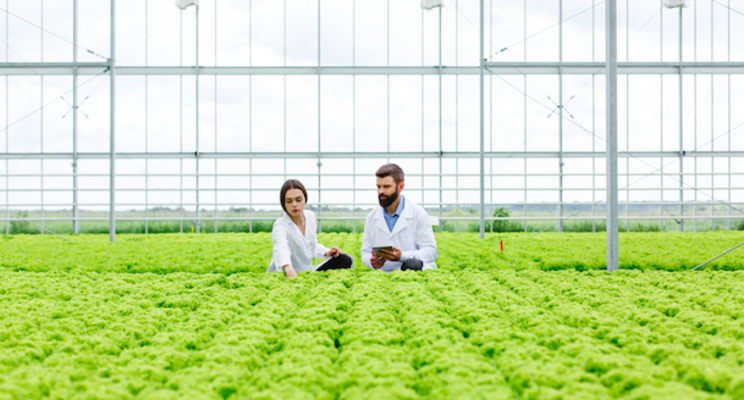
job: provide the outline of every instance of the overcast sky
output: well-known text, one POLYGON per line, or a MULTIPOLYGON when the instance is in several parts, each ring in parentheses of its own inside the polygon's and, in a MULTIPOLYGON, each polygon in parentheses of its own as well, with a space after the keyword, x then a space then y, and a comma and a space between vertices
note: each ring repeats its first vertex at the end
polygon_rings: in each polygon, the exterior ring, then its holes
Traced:
MULTIPOLYGON (((318 76, 204 76, 200 77, 199 152, 273 151, 277 152, 358 151, 478 151, 478 76, 443 77, 442 144, 439 140, 438 80, 436 76, 322 76, 318 106, 318 76)), ((318 14, 318 2, 294 0, 202 0, 199 15, 200 66, 317 66, 319 45, 322 66, 435 66, 438 62, 438 10, 422 11, 417 0, 321 0, 318 14)), ((118 76, 117 81, 117 141, 120 152, 195 152, 195 84, 193 76, 118 76)), ((0 153, 72 152, 71 77, 43 76, 32 70, 29 75, 0 79, 0 120, 13 125, 1 132, 0 153)), ((559 98, 558 76, 494 76, 486 79, 486 151, 558 151, 559 117, 549 113, 559 98)), ((117 65, 122 66, 193 66, 195 62, 195 7, 180 12, 170 0, 117 1, 117 65)), ((638 151, 679 151, 679 93, 678 76, 620 76, 620 148, 638 151)), ((493 61, 559 61, 559 0, 500 0, 486 3, 487 53, 493 61)), ((7 45, 0 58, 11 62, 72 61, 72 1, 0 0, 0 7, 14 14, 0 19, 0 36, 7 45)), ((683 150, 712 150, 709 141, 744 121, 744 75, 684 77, 685 100, 683 150)), ((677 61, 679 56, 679 10, 660 9, 658 1, 632 0, 619 2, 619 61, 677 61)), ((311 188, 317 188, 317 178, 302 175, 317 173, 316 160, 201 160, 200 173, 283 174, 277 177, 222 177, 218 182, 219 202, 225 206, 249 203, 273 203, 286 171, 287 177, 298 176, 311 188), (268 191, 247 192, 248 185, 268 191)), ((744 61, 744 17, 708 0, 699 0, 683 11, 683 57, 685 61, 744 61)), ((562 84, 565 110, 563 151, 604 151, 604 77, 566 76, 562 84)), ((604 61, 604 3, 597 0, 563 0, 563 61, 604 61)), ((478 1, 446 0, 442 13, 442 61, 445 66, 478 66, 478 1)), ((109 77, 80 76, 79 152, 107 152, 109 148, 109 77)), ((359 179, 323 177, 322 187, 345 190, 323 193, 323 203, 374 204, 374 192, 347 190, 352 187, 374 189, 372 173, 385 160, 323 160, 323 174, 360 172, 359 179)), ((79 0, 79 61, 100 61, 109 56, 109 3, 101 0, 79 0)), ((477 203, 478 159, 444 160, 444 173, 463 175, 444 180, 445 194, 445 202, 477 203)), ((120 176, 118 188, 151 189, 148 202, 174 204, 180 201, 179 189, 180 178, 120 176)), ((179 160, 119 160, 118 174, 179 173, 182 167, 179 160)), ((438 179, 423 179, 416 174, 440 172, 438 160, 397 160, 410 175, 409 189, 438 189, 438 179)), ((40 203, 41 178, 18 177, 9 179, 8 187, 29 192, 10 192, 9 204, 40 203)), ((558 177, 528 177, 526 187, 547 189, 527 193, 528 202, 549 202, 558 200, 558 177)), ((566 177, 564 195, 564 201, 592 201, 591 177, 566 177)), ((621 161, 621 172, 648 173, 664 164, 670 172, 680 168, 673 158, 621 161)), ((698 187, 744 188, 744 175, 714 176, 698 176, 698 187)), ((522 158, 488 160, 487 169, 499 174, 523 174, 526 166, 522 158)), ((0 173, 23 174, 41 173, 39 160, 0 162, 0 173)), ((743 127, 713 142, 714 150, 744 150, 743 127)), ((557 174, 558 160, 534 158, 526 163, 527 174, 557 174)), ((729 172, 729 158, 697 160, 697 172, 729 172)), ((486 182, 496 188, 524 189, 524 177, 498 177, 486 182)), ((591 173, 592 159, 566 159, 565 173, 591 173)), ((44 174, 71 174, 70 160, 45 160, 44 174)), ((80 174, 106 174, 108 160, 82 160, 80 174)), ((679 187, 677 180, 655 176, 637 183, 636 188, 679 187)), ((523 189, 489 193, 495 202, 525 202, 523 189)), ((630 192, 630 200, 652 201, 661 199, 660 190, 638 190, 630 192)), ((43 188, 71 189, 71 177, 46 177, 43 188)), ((107 177, 81 177, 80 188, 106 189, 107 177)), ((71 203, 71 191, 45 193, 45 204, 71 203)), ((106 204, 107 192, 81 192, 81 203, 106 204)), ((438 202, 438 192, 410 190, 408 195, 420 202, 438 202)), ((145 192, 120 192, 120 203, 143 203, 145 192)), ((731 172, 744 174, 744 161, 731 159, 731 172)), ((183 160, 183 173, 194 173, 195 161, 183 160)), ((214 177, 202 177, 200 187, 214 188, 214 177)), ((731 198, 744 202, 744 189, 734 189, 731 198)), ((716 190, 715 198, 728 201, 729 190, 716 190)), ((730 1, 731 8, 744 11, 744 0, 730 1)), ((200 201, 214 203, 214 193, 204 192, 200 201)), ((664 200, 677 200, 677 190, 664 193, 664 200)), ((695 171, 695 159, 686 160, 685 171, 695 171)), ((194 188, 194 178, 186 177, 182 187, 194 188)), ((605 160, 597 159, 594 170, 602 172, 605 160)), ((184 202, 193 202, 193 191, 186 191, 184 202)), ((596 178, 596 188, 603 188, 604 177, 596 178)), ((686 200, 694 200, 694 190, 688 190, 686 200)))

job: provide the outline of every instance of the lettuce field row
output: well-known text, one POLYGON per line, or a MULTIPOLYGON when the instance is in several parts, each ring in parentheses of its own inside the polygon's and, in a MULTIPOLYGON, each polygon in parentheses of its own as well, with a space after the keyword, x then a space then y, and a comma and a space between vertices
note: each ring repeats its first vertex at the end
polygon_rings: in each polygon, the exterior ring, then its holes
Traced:
MULTIPOLYGON (((70 236, 72 244, 49 235, 0 235, 0 267, 15 271, 95 271, 102 272, 163 273, 182 272, 227 274, 265 271, 271 259, 271 239, 269 233, 207 235, 193 234, 119 235, 116 243, 108 243, 108 235, 86 235, 70 236)), ((439 253, 437 264, 441 269, 453 271, 468 269, 489 270, 493 269, 596 270, 605 268, 605 235, 588 233, 568 234, 545 233, 532 238, 525 234, 488 234, 485 240, 479 240, 477 234, 438 233, 437 238, 439 253), (500 245, 501 241, 505 246, 502 254, 500 245)), ((680 271, 688 270, 744 240, 744 232, 713 232, 705 233, 620 233, 620 268, 627 269, 680 271)), ((319 235, 320 243, 339 246, 354 257, 357 265, 361 265, 360 253, 361 234, 329 233, 319 235)), ((705 267, 712 270, 744 270, 744 249, 721 258, 705 267)))
POLYGON ((214 399, 351 399, 355 398, 446 399, 739 399, 744 398, 744 272, 701 271, 697 272, 623 271, 616 273, 524 270, 396 272, 390 275, 363 270, 305 274, 290 282, 275 274, 134 274, 79 272, 17 272, 0 269, 0 398, 102 399, 167 398, 214 399))

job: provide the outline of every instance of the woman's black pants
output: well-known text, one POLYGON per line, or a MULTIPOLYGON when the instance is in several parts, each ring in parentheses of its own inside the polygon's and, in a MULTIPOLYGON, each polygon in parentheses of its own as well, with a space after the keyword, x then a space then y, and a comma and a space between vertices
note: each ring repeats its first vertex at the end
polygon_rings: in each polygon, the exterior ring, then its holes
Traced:
POLYGON ((342 269, 350 269, 353 264, 353 258, 347 254, 343 253, 337 257, 332 258, 324 263, 321 267, 317 269, 318 272, 331 270, 342 269))

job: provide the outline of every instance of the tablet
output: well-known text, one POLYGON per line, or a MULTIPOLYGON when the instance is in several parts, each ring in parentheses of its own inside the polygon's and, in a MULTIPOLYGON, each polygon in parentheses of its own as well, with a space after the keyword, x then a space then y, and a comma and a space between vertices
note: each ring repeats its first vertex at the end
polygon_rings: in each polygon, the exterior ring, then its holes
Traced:
POLYGON ((373 248, 372 248, 376 255, 382 249, 390 250, 394 249, 392 245, 388 245, 386 246, 373 246, 373 248))

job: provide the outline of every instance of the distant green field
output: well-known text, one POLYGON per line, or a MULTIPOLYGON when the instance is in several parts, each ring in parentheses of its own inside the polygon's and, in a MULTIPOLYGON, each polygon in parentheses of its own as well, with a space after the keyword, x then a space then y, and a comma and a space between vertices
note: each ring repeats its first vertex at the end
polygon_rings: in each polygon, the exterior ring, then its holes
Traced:
MULTIPOLYGON (((228 274, 246 272, 264 272, 271 261, 271 239, 269 233, 247 234, 236 233, 213 235, 183 234, 142 235, 117 235, 117 243, 110 243, 107 235, 91 235, 67 236, 73 243, 69 243, 51 235, 0 235, 0 268, 21 271, 78 271, 154 273, 187 272, 228 274)), ((440 268, 453 271, 467 269, 490 270, 494 269, 595 270, 606 268, 605 253, 605 234, 601 233, 545 233, 532 238, 523 233, 487 234, 485 241, 479 240, 477 234, 436 233, 439 255, 437 264, 440 268), (501 253, 499 240, 504 242, 504 252, 501 253)), ((683 233, 620 233, 620 268, 629 269, 677 271, 689 269, 744 240, 744 232, 683 233)), ((361 265, 360 256, 361 234, 345 233, 321 233, 318 240, 329 246, 336 245, 355 258, 357 265, 361 265)), ((705 268, 723 270, 744 270, 744 255, 733 253, 710 264, 705 268)), ((744 253, 744 248, 736 251, 744 253)))
MULTIPOLYGON (((280 274, 265 274, 271 252, 270 234, 198 234, 121 235, 115 244, 102 235, 69 236, 73 244, 48 235, 0 235, 0 399, 589 399, 744 399, 744 257, 734 252, 700 271, 688 271, 694 265, 744 240, 742 233, 723 232, 700 234, 621 233, 621 271, 609 274, 604 269, 604 236, 600 234, 544 234, 530 240, 525 234, 495 234, 480 242, 475 234, 437 234, 440 269, 421 273, 399 272, 388 274, 357 266, 356 270, 304 273, 290 282, 280 274)), ((359 260, 360 234, 320 234, 320 242, 341 247, 359 260)))

